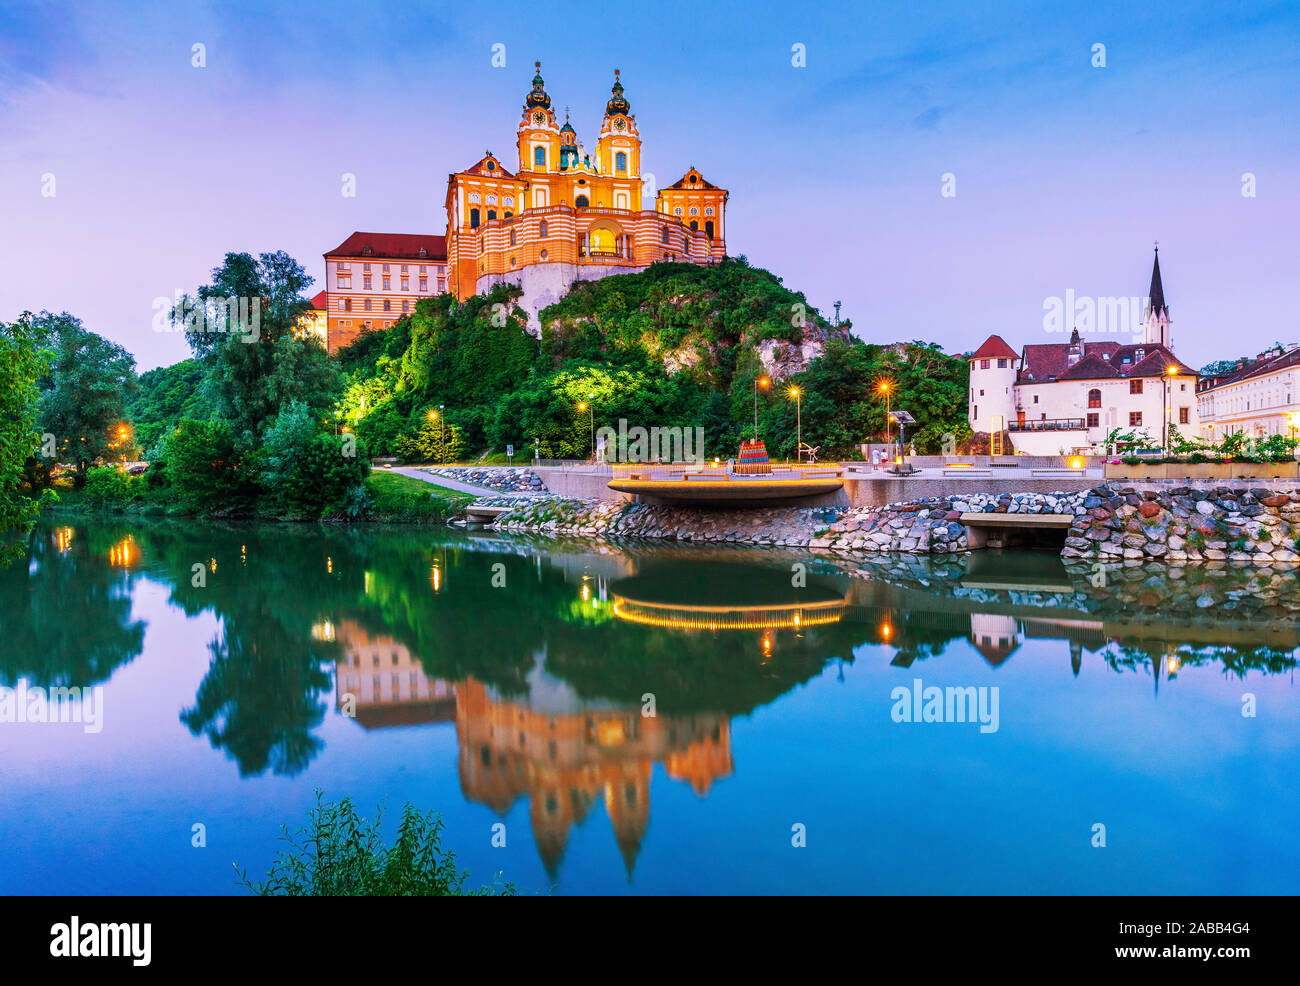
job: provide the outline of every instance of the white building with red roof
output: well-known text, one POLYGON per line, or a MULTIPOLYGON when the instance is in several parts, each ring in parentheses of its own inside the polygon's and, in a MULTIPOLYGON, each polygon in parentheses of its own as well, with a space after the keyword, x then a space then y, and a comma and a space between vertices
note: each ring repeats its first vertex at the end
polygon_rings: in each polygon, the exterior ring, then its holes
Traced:
POLYGON ((418 300, 448 291, 446 239, 439 235, 354 232, 339 246, 325 253, 326 275, 325 301, 327 349, 332 353, 347 345, 367 328, 383 329, 413 311, 418 300))
POLYGON ((1172 350, 1172 325, 1165 299, 1157 254, 1139 340, 1127 343, 1114 340, 1094 341, 1082 338, 1076 328, 1067 342, 1028 344, 1018 353, 999 335, 993 335, 968 356, 970 376, 968 422, 975 433, 1002 433, 1012 450, 1020 454, 1055 455, 1104 450, 1106 438, 1116 430, 1144 434, 1158 444, 1165 444, 1166 424, 1173 424, 1184 436, 1200 435, 1197 395, 1198 372, 1177 359, 1172 350))

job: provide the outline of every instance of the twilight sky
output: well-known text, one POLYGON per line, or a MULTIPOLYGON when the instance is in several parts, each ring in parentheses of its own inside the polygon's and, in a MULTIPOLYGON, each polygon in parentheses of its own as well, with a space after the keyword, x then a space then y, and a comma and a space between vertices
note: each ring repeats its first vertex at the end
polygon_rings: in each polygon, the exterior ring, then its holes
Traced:
POLYGON ((1293 3, 1131 2, 834 4, 676 2, 625 6, 538 3, 422 4, 254 3, 0 3, 0 320, 30 309, 66 310, 135 353, 141 370, 187 357, 183 336, 152 331, 153 298, 195 288, 227 251, 288 250, 323 282, 323 254, 355 230, 443 233, 445 177, 491 150, 511 162, 522 101, 539 58, 549 94, 591 148, 617 65, 643 139, 642 169, 668 185, 692 165, 729 191, 728 250, 775 272, 828 315, 836 298, 865 340, 927 339, 960 353, 997 331, 1013 345, 1061 340, 1043 330, 1045 298, 1146 294, 1156 238, 1178 354, 1193 366, 1299 339, 1296 266, 1300 253, 1300 7, 1293 3), (356 174, 356 198, 340 195, 343 173, 356 174), (206 68, 191 67, 193 44, 206 45, 206 68), (806 45, 806 68, 791 66, 793 44, 806 45), (492 67, 493 44, 506 45, 506 68, 492 67), (1255 175, 1256 197, 1243 197, 1243 173, 1255 175), (955 197, 940 195, 943 175, 955 175, 955 197), (1092 67, 1095 43, 1105 44, 1105 68, 1092 67))

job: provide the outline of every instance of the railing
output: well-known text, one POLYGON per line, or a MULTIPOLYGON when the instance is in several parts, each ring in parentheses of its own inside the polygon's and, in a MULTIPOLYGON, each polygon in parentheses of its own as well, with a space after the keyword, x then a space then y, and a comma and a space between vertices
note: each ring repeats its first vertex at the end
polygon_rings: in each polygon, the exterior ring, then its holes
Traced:
POLYGON ((1082 418, 1055 418, 1021 422, 1008 422, 1006 431, 1013 432, 1056 431, 1087 431, 1086 420, 1082 418))

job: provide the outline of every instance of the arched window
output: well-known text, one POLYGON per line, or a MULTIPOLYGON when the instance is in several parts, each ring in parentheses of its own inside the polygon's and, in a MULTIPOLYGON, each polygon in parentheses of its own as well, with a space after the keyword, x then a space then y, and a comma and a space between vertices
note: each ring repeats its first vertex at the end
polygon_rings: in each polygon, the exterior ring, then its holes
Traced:
POLYGON ((472 229, 477 228, 480 223, 480 211, 477 207, 470 210, 470 225, 472 229))
POLYGON ((513 216, 513 212, 510 210, 506 210, 504 213, 504 218, 508 219, 513 216))
POLYGON ((669 244, 670 234, 670 230, 665 226, 662 230, 662 244, 669 244))
POLYGON ((487 213, 487 217, 489 221, 497 219, 496 210, 494 209, 489 209, 487 213))
POLYGON ((711 219, 705 222, 705 230, 709 239, 713 239, 715 230, 714 223, 711 219))
POLYGON ((692 219, 690 222, 690 228, 694 231, 698 231, 698 220, 692 219))
POLYGON ((516 230, 512 228, 510 231, 510 245, 515 247, 516 243, 516 230))
POLYGON ((548 235, 548 224, 546 220, 541 220, 539 223, 539 230, 538 232, 539 238, 546 238, 548 235))
POLYGON ((616 172, 626 172, 627 168, 627 156, 625 152, 621 151, 616 153, 615 160, 615 168, 616 172))
POLYGON ((575 200, 575 206, 579 208, 586 207, 590 204, 587 195, 578 195, 575 200))
POLYGON ((1100 389, 1092 389, 1088 391, 1088 408, 1101 408, 1101 393, 1100 389))
POLYGON ((545 148, 541 146, 534 147, 534 167, 539 170, 544 170, 546 165, 546 153, 545 148))

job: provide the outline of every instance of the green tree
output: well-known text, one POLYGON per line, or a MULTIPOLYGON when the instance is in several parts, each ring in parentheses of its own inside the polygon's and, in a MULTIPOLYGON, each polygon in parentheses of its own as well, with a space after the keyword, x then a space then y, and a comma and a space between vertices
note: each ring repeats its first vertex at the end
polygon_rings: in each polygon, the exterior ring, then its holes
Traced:
POLYGON ((52 351, 48 367, 40 382, 39 427, 46 433, 54 435, 57 460, 74 464, 78 483, 84 482, 86 469, 97 460, 134 456, 136 446, 129 428, 123 433, 126 417, 125 398, 137 388, 133 358, 127 350, 84 328, 80 320, 65 312, 56 315, 44 311, 31 322, 52 351))
POLYGON ((135 430, 135 441, 141 448, 148 449, 176 427, 181 419, 206 420, 209 416, 205 395, 203 367, 197 359, 186 359, 170 366, 152 369, 138 376, 137 389, 126 401, 126 414, 135 430))
POLYGON ((227 253, 221 266, 212 271, 210 283, 200 288, 196 298, 185 297, 170 312, 172 323, 183 327, 193 352, 203 365, 214 413, 229 424, 233 435, 242 447, 256 443, 284 405, 297 398, 324 418, 336 400, 342 383, 337 367, 329 360, 317 340, 296 338, 295 331, 311 305, 303 296, 313 280, 299 263, 282 250, 253 257, 246 253, 227 253))
POLYGON ((202 512, 229 512, 247 507, 255 491, 250 484, 247 467, 243 466, 230 429, 224 422, 199 422, 182 420, 174 431, 167 436, 163 450, 166 471, 177 503, 187 509, 202 512))
POLYGON ((24 312, 16 322, 7 325, 0 322, 0 431, 0 565, 5 565, 24 552, 27 538, 41 506, 41 500, 24 494, 21 489, 25 463, 36 453, 40 438, 37 428, 38 383, 47 368, 47 353, 41 348, 42 334, 34 324, 31 312, 24 312))

